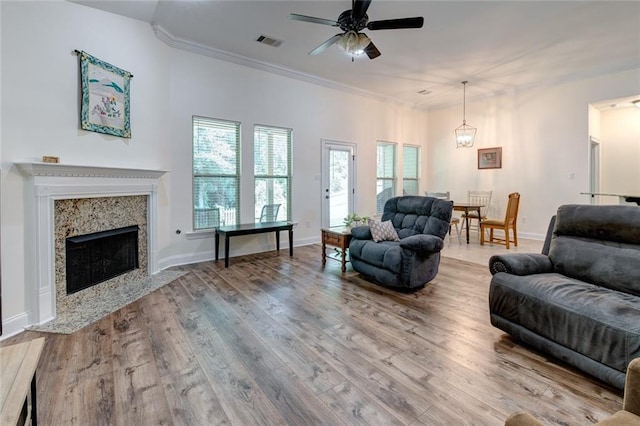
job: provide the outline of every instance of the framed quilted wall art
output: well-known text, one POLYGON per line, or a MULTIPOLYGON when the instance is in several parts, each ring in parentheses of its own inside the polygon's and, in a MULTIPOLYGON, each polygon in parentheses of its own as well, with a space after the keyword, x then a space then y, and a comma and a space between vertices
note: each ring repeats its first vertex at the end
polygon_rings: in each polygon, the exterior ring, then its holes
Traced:
POLYGON ((76 51, 80 58, 82 100, 81 98, 81 129, 108 134, 125 138, 131 138, 130 115, 130 81, 133 76, 130 72, 126 71, 94 57, 84 51, 80 52, 76 51))

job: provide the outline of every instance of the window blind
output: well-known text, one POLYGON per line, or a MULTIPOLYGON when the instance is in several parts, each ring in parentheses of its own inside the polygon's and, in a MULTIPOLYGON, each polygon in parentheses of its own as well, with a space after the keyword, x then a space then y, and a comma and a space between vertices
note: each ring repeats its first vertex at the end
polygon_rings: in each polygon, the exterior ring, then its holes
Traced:
POLYGON ((194 116, 193 121, 193 230, 209 229, 224 225, 230 225, 239 223, 239 191, 240 169, 240 122, 230 121, 194 116))
POLYGON ((255 217, 257 221, 291 220, 291 186, 292 176, 291 172, 292 144, 292 129, 261 125, 254 125, 254 168, 255 190, 255 217), (277 215, 271 215, 271 209, 267 210, 264 206, 280 205, 275 208, 277 215))
POLYGON ((418 195, 419 191, 419 147, 412 145, 403 145, 403 195, 418 195))
POLYGON ((385 202, 395 195, 396 167, 396 144, 389 142, 377 142, 377 171, 376 194, 376 212, 382 214, 385 202))

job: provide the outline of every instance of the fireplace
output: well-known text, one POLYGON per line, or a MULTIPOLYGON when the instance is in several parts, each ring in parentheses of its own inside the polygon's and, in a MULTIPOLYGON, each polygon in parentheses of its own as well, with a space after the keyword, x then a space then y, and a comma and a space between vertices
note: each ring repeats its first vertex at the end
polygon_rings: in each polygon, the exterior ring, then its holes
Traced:
POLYGON ((53 212, 55 289, 56 297, 56 309, 61 312, 69 310, 87 300, 91 300, 117 288, 125 283, 139 281, 148 276, 148 196, 142 195, 128 196, 55 199, 53 212), (104 243, 109 245, 124 242, 116 240, 126 237, 127 231, 134 231, 138 234, 130 241, 134 245, 128 249, 128 254, 137 253, 137 267, 122 267, 118 274, 112 267, 115 260, 109 257, 127 257, 127 251, 114 254, 115 247, 104 247, 104 243), (80 255, 80 259, 67 259, 70 247, 82 252, 88 249, 86 253, 81 254, 71 249, 72 258, 80 255), (69 280, 76 281, 79 288, 69 291, 69 280), (82 275, 78 277, 69 277, 69 273, 82 275), (94 247, 87 247, 91 243, 94 247))
POLYGON ((109 167, 83 166, 48 163, 15 163, 28 178, 26 182, 27 193, 31 192, 35 197, 25 199, 25 210, 35 224, 31 235, 33 245, 25 248, 36 255, 29 257, 26 269, 26 295, 30 316, 16 327, 45 323, 70 306, 90 300, 97 294, 118 286, 122 282, 134 282, 158 272, 156 239, 158 186, 160 177, 167 172, 160 170, 130 169, 109 167), (123 274, 71 294, 67 294, 66 283, 66 239, 88 234, 133 226, 138 226, 138 267, 123 274))
POLYGON ((135 225, 111 230, 87 234, 66 238, 65 244, 66 254, 66 291, 68 295, 95 285, 139 268, 138 249, 138 235, 139 227, 135 225))

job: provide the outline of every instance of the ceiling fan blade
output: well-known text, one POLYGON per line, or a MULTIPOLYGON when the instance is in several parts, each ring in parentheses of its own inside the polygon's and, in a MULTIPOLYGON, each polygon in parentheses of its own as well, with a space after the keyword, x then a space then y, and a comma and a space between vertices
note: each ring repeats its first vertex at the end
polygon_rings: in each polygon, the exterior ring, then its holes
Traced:
POLYGON ((326 49, 337 42, 339 40, 344 36, 344 33, 340 33, 333 36, 311 51, 310 50, 309 55, 316 55, 321 53, 326 49))
POLYGON ((406 18, 383 20, 369 22, 367 25, 367 29, 372 30, 403 29, 408 28, 422 28, 424 21, 424 17, 414 17, 410 18, 406 18))
POLYGON ((333 26, 338 27, 338 22, 331 20, 327 19, 308 16, 291 13, 288 17, 288 19, 319 24, 333 26))
POLYGON ((381 53, 374 44, 373 42, 370 42, 364 50, 364 52, 369 58, 370 59, 374 59, 380 56, 382 54, 381 53))
POLYGON ((361 20, 365 15, 370 5, 371 0, 352 0, 352 18, 356 21, 361 20))

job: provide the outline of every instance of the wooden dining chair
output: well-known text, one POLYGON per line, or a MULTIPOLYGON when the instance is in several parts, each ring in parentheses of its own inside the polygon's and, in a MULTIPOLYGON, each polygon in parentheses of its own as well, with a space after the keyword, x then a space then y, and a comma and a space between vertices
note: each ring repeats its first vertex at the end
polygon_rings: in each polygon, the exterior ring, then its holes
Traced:
POLYGON ((466 219, 467 215, 469 220, 468 223, 469 229, 474 228, 479 231, 479 225, 474 224, 474 220, 479 222, 486 219, 492 196, 492 190, 485 191, 469 190, 468 193, 468 203, 482 206, 480 209, 480 217, 479 219, 477 211, 470 211, 467 213, 463 213, 461 217, 462 219, 463 230, 466 223, 467 223, 466 219))
MULTIPOLYGON (((451 240, 452 228, 453 227, 455 228, 457 237, 459 244, 461 244, 460 223, 460 218, 458 217, 452 216, 450 221, 449 230, 449 240, 451 240)), ((446 200, 450 200, 450 191, 444 192, 428 192, 428 191, 424 193, 427 196, 446 200)))
POLYGON ((494 219, 486 219, 481 221, 480 226, 480 244, 484 246, 485 238, 485 231, 489 229, 489 243, 493 242, 501 244, 505 244, 508 250, 510 247, 510 242, 513 242, 516 247, 518 246, 517 237, 517 217, 519 206, 520 194, 516 192, 509 194, 506 212, 504 220, 494 219), (494 234, 494 229, 498 229, 504 231, 504 239, 495 237, 494 234), (513 235, 513 240, 510 240, 509 233, 510 228, 513 235))

